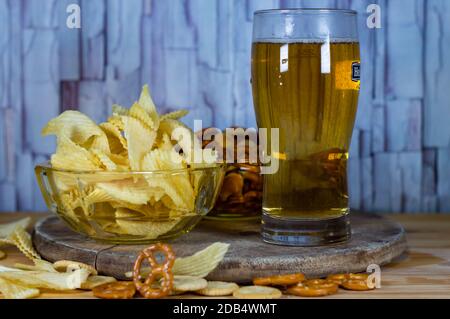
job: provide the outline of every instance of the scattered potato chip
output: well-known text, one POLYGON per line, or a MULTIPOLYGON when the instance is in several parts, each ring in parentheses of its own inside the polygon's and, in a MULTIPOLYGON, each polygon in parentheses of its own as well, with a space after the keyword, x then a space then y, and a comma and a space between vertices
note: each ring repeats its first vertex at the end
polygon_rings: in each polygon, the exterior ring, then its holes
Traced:
POLYGON ((199 277, 174 275, 173 282, 173 290, 176 292, 182 292, 195 291, 206 288, 207 286, 207 281, 204 279, 199 277))
POLYGON ((235 298, 244 299, 276 299, 281 298, 282 294, 280 290, 272 287, 262 286, 244 286, 246 287, 242 287, 232 293, 235 298))
POLYGON ((225 296, 232 295, 234 291, 235 291, 240 288, 239 287, 236 283, 229 282, 213 281, 208 281, 206 287, 202 289, 196 291, 198 294, 206 296, 225 296))
POLYGON ((19 285, 32 288, 43 288, 57 290, 66 290, 79 289, 89 276, 89 271, 82 268, 71 273, 55 273, 44 271, 22 271, 0 272, 0 279, 4 279, 19 285))
POLYGON ((31 218, 27 217, 10 223, 4 224, 0 224, 0 238, 6 238, 12 234, 18 226, 19 227, 26 228, 30 226, 31 218))
MULTIPOLYGON (((38 271, 43 270, 41 269, 35 265, 24 264, 20 263, 15 263, 14 266, 16 269, 24 271, 38 271)), ((54 272, 56 272, 55 269, 54 272)))
POLYGON ((30 234, 23 229, 25 228, 18 226, 14 231, 8 238, 26 257, 32 260, 37 259, 41 259, 41 258, 34 248, 32 242, 30 234))
POLYGON ((229 244, 223 243, 218 242, 213 244, 189 257, 182 257, 176 259, 172 271, 175 275, 187 275, 199 277, 203 278, 205 277, 216 268, 218 264, 222 261, 229 247, 229 244))
POLYGON ((8 239, 4 239, 0 238, 0 246, 3 245, 14 245, 14 243, 8 239))
MULTIPOLYGON (((204 249, 188 257, 180 257, 175 259, 174 266, 171 271, 174 275, 185 276, 190 276, 204 278, 217 267, 217 266, 223 259, 229 247, 229 244, 217 242, 210 245, 204 249)), ((147 276, 150 272, 150 268, 142 268, 140 273, 144 276, 147 276)), ((124 275, 130 279, 132 276, 132 272, 128 272, 124 275)))
POLYGON ((30 265, 18 263, 15 264, 14 267, 21 270, 38 271, 57 272, 53 266, 53 264, 49 262, 42 259, 33 259, 34 265, 30 265))
POLYGON ((94 288, 107 283, 115 282, 117 281, 114 277, 104 276, 92 275, 87 278, 86 282, 82 283, 80 289, 85 290, 90 290, 94 289, 94 288))
POLYGON ((3 272, 21 271, 22 271, 22 270, 15 268, 7 267, 0 265, 0 273, 3 272))
POLYGON ((5 258, 6 257, 6 253, 0 250, 0 260, 5 258))
POLYGON ((36 297, 40 295, 40 293, 39 289, 34 288, 30 288, 17 284, 14 283, 8 280, 0 278, 0 291, 5 299, 27 299, 36 297))
POLYGON ((58 271, 67 272, 73 272, 80 269, 84 269, 88 271, 90 275, 94 275, 94 276, 98 275, 97 270, 93 267, 89 265, 80 262, 74 261, 65 260, 61 260, 53 263, 53 267, 58 271))

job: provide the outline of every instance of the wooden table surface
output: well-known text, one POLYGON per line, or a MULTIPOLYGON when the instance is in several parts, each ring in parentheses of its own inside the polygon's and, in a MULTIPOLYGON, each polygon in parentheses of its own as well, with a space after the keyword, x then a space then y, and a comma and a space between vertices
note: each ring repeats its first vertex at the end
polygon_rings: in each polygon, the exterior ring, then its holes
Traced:
MULTIPOLYGON (((383 267, 381 273, 381 289, 367 292, 353 292, 341 290, 337 294, 325 298, 417 298, 421 299, 430 298, 443 298, 450 299, 450 216, 440 215, 393 215, 389 217, 402 224, 407 232, 409 252, 391 264, 383 267)), ((0 260, 0 265, 12 267, 16 263, 30 263, 16 248, 9 246, 4 246, 0 248, 7 253, 7 258, 0 260)), ((40 298, 92 298, 92 293, 83 291, 57 292, 43 292, 40 298)), ((45 216, 44 214, 8 213, 0 213, 0 223, 4 223, 31 215, 34 221, 45 216)), ((184 299, 194 297, 189 295, 183 295, 184 299)), ((284 298, 292 298, 290 295, 284 298)))

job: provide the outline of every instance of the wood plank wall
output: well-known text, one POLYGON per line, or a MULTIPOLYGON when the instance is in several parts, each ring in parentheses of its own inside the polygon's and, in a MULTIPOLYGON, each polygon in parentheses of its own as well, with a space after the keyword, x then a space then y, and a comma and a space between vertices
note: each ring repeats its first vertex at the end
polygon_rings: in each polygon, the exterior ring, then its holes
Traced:
POLYGON ((54 149, 54 139, 40 137, 40 130, 48 120, 66 109, 78 109, 98 120, 104 119, 112 103, 129 105, 136 97, 143 83, 150 84, 156 104, 164 111, 182 107, 191 109, 190 119, 202 117, 205 125, 224 127, 232 125, 255 126, 249 80, 249 62, 253 13, 256 9, 283 7, 328 7, 351 8, 359 12, 363 70, 361 95, 356 127, 353 138, 349 171, 352 207, 366 211, 389 212, 450 212, 450 0, 151 0, 0 0, 0 211, 45 209, 32 172, 34 165, 46 159, 54 149), (373 2, 382 7, 382 29, 372 31, 366 27, 366 8, 373 2), (67 5, 78 3, 82 10, 82 29, 78 30, 66 28, 67 5))

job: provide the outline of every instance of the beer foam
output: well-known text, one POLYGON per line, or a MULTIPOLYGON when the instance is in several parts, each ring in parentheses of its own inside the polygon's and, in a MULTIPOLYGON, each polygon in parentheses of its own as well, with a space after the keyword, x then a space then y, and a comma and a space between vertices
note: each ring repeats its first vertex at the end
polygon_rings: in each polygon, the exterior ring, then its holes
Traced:
POLYGON ((331 43, 358 43, 360 42, 356 39, 352 38, 341 38, 319 39, 312 39, 290 38, 286 38, 282 39, 278 38, 263 38, 259 39, 255 39, 253 43, 263 43, 286 44, 293 44, 297 43, 302 44, 322 44, 327 42, 327 40, 331 43))

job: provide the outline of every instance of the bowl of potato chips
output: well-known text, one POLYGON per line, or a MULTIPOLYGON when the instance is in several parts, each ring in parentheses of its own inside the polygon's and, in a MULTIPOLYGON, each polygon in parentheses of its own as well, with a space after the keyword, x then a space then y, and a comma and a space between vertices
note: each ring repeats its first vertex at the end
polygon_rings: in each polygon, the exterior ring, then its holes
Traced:
POLYGON ((77 111, 67 111, 50 121, 43 129, 43 135, 56 135, 57 147, 49 162, 37 165, 35 171, 41 191, 49 210, 55 213, 74 230, 96 240, 120 244, 147 243, 172 239, 188 232, 213 208, 224 177, 225 165, 217 162, 213 150, 203 150, 193 131, 178 120, 188 112, 183 110, 160 115, 156 110, 146 85, 139 99, 129 109, 114 104, 112 114, 105 123, 97 124, 87 116, 77 111))

